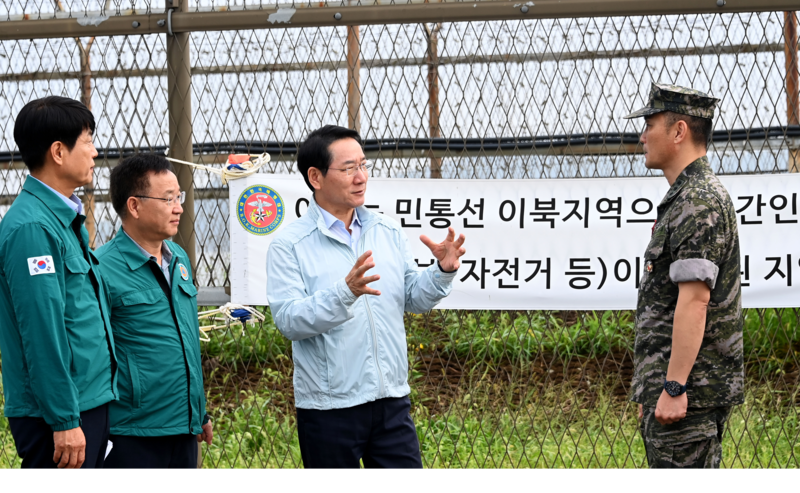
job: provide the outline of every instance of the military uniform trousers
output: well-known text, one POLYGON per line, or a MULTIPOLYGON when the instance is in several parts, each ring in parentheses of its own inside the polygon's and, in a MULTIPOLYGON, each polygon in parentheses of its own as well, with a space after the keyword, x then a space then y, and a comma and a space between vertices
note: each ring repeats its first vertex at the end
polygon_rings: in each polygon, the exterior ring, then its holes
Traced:
POLYGON ((643 413, 643 417, 640 423, 640 431, 644 440, 647 459, 650 468, 719 468, 722 456, 721 444, 726 423, 730 415, 731 407, 701 408, 689 408, 684 419, 669 425, 662 425, 655 419, 655 407, 649 408, 645 407, 643 413))

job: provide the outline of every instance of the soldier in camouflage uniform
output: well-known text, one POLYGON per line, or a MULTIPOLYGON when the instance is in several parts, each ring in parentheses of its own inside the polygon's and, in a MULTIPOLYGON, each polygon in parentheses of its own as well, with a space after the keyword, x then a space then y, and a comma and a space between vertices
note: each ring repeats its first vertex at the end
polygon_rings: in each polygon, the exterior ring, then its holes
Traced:
POLYGON ((734 206, 726 190, 711 170, 706 153, 717 99, 698 91, 672 85, 652 84, 648 106, 624 118, 645 117, 646 125, 642 138, 648 169, 662 169, 671 186, 658 208, 650 242, 645 252, 645 267, 638 294, 632 400, 640 404, 641 433, 644 438, 648 462, 651 468, 697 467, 716 468, 720 466, 722 434, 732 406, 743 402, 744 383, 739 240, 734 206))

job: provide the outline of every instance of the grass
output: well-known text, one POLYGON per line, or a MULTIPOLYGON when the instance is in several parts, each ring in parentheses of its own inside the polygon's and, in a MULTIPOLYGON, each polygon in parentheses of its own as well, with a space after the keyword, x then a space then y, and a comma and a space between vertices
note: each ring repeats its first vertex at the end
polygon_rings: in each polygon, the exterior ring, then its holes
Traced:
MULTIPOLYGON (((623 399, 630 369, 629 357, 635 333, 632 312, 437 311, 424 315, 406 315, 413 411, 425 467, 642 467, 645 463, 643 444, 638 434, 636 408, 623 399)), ((295 427, 292 393, 291 344, 276 330, 266 308, 267 321, 261 326, 215 331, 203 346, 209 407, 215 423, 215 446, 206 449, 205 467, 301 467, 301 462, 295 427)), ((798 467, 800 426, 798 422, 799 311, 795 309, 745 310, 745 355, 749 379, 746 403, 734 409, 724 441, 724 467, 798 467)), ((0 416, 0 467, 19 467, 7 421, 0 416)))
MULTIPOLYGON (((553 393, 526 407, 513 409, 488 408, 467 398, 453 405, 443 415, 431 415, 422 407, 415 407, 414 416, 425 466, 436 468, 510 468, 514 467, 555 468, 597 467, 632 468, 645 466, 644 446, 638 432, 635 407, 604 396, 591 408, 564 413, 553 393)), ((215 445, 206 449, 204 467, 273 468, 300 467, 301 461, 293 417, 275 410, 270 404, 269 391, 245 395, 241 405, 232 413, 215 413, 215 445)), ((736 408, 730 420, 723 445, 724 455, 723 467, 798 467, 800 448, 797 410, 787 406, 779 409, 771 402, 760 401, 756 392, 751 392, 745 405, 736 408)), ((19 467, 5 419, 0 421, 0 467, 19 467)))
MULTIPOLYGON (((627 468, 646 467, 643 443, 639 434, 635 406, 604 395, 589 408, 564 411, 563 404, 571 397, 552 388, 548 394, 524 407, 503 408, 466 397, 451 406, 443 414, 431 415, 423 406, 415 406, 413 413, 425 466, 435 468, 609 468, 627 468)), ((268 395, 264 394, 248 394, 236 412, 215 417, 217 443, 206 452, 205 467, 300 467, 301 463, 293 416, 270 407, 268 395)), ((798 467, 800 447, 797 437, 800 432, 796 409, 789 405, 776 407, 774 401, 764 400, 769 392, 750 392, 745 405, 736 408, 731 416, 723 443, 724 455, 723 467, 743 468, 756 467, 798 467)))
MULTIPOLYGON (((0 468, 20 467, 21 461, 16 454, 16 451, 12 436, 10 431, 8 422, 3 416, 2 408, 0 408, 0 468)), ((0 401, 4 400, 0 394, 0 401)), ((2 387, 1 382, 0 387, 2 387)))

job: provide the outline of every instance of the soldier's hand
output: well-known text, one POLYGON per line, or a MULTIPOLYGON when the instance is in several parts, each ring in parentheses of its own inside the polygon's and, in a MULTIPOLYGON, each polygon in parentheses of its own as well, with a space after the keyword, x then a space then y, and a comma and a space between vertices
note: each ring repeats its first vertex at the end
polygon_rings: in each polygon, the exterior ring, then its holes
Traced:
POLYGON ((643 417, 643 406, 642 404, 638 404, 638 417, 640 421, 643 417))
POLYGON ((686 392, 676 397, 671 396, 663 389, 662 393, 658 401, 655 412, 655 417, 658 422, 663 425, 668 425, 679 421, 686 416, 688 404, 688 398, 686 392))
POLYGON ((53 435, 55 449, 53 459, 58 468, 80 468, 85 460, 85 453, 86 443, 84 434, 81 428, 77 427, 69 430, 54 432, 53 435))
POLYGON ((367 271, 375 266, 371 251, 367 251, 359 257, 351 270, 346 277, 345 280, 350 291, 357 297, 366 294, 378 296, 381 294, 380 291, 369 287, 368 284, 380 279, 380 275, 367 276, 366 278, 364 275, 367 271))

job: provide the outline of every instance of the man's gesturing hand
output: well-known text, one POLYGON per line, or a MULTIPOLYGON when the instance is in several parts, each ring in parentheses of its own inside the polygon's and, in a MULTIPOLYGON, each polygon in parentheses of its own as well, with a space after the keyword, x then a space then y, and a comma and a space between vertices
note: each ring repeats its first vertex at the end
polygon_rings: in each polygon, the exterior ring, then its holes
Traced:
POLYGON ((448 235, 442 243, 435 243, 425 235, 421 235, 420 239, 431 251, 436 259, 438 260, 441 267, 445 272, 455 272, 460 266, 460 262, 459 257, 463 256, 466 251, 463 247, 465 237, 462 233, 456 241, 454 228, 450 227, 448 230, 448 235))
POLYGON ((357 297, 366 294, 378 296, 381 294, 378 290, 368 287, 367 284, 379 280, 380 276, 376 275, 365 277, 364 275, 367 271, 375 266, 371 251, 367 251, 359 257, 352 269, 346 277, 345 280, 351 292, 357 297))
POLYGON ((80 468, 85 460, 85 453, 86 443, 84 434, 81 428, 77 427, 69 430, 53 432, 55 450, 54 452, 53 461, 58 464, 58 468, 80 468))
POLYGON ((686 416, 688 404, 688 398, 686 392, 676 397, 670 396, 664 389, 656 405, 655 417, 658 422, 663 425, 668 425, 677 422, 686 416))

